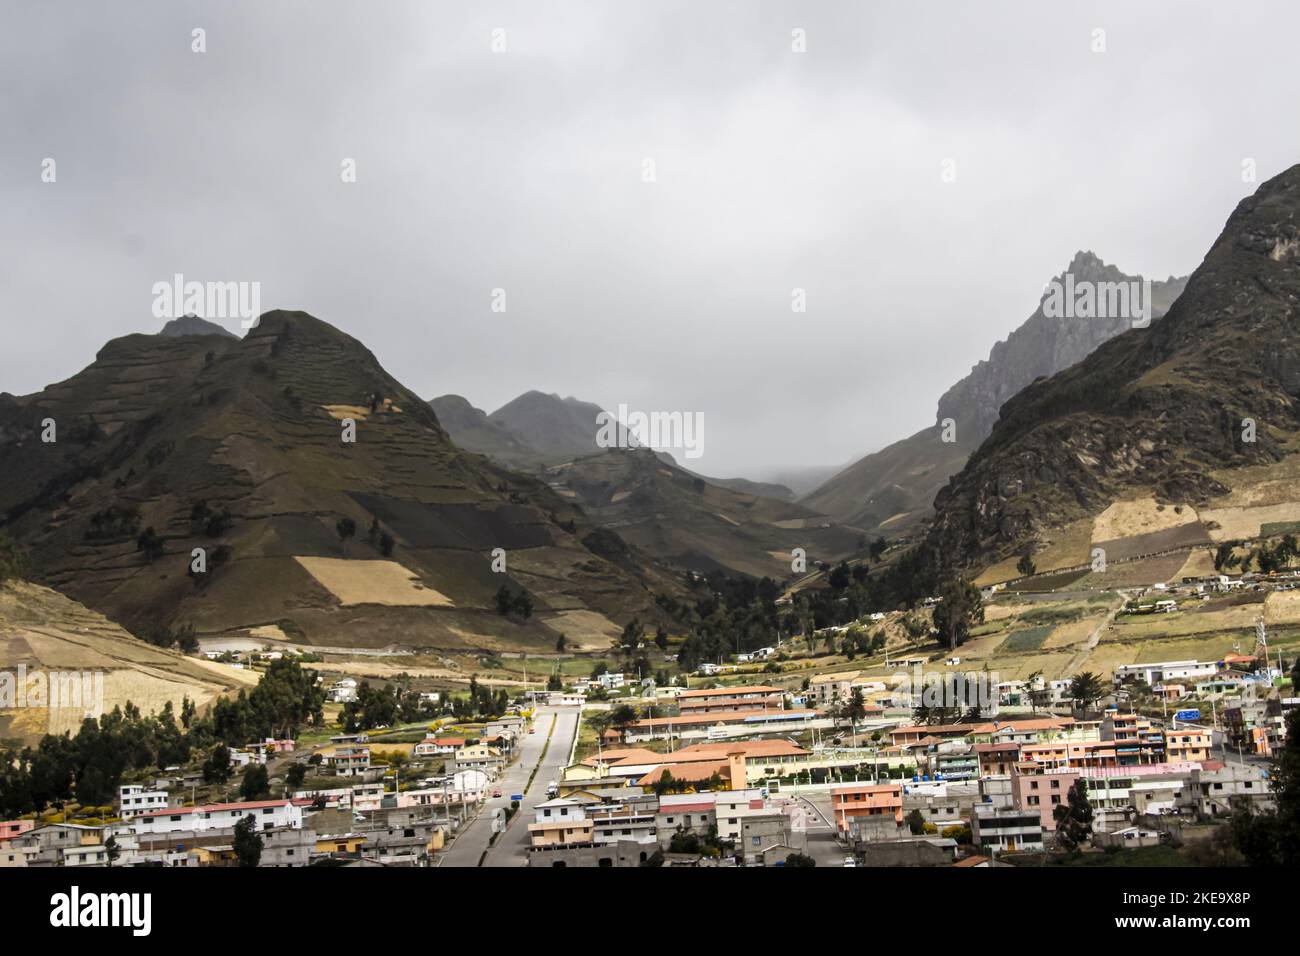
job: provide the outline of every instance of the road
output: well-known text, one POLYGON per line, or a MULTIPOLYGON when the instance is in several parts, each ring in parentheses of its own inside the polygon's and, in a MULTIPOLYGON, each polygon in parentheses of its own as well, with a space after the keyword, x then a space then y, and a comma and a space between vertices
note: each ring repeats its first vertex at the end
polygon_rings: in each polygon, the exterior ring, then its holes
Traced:
POLYGON ((831 799, 827 792, 799 795, 791 798, 803 808, 806 828, 806 854, 814 859, 818 867, 839 867, 843 865, 843 860, 850 855, 837 841, 835 828, 830 819, 831 807, 831 799))
POLYGON ((539 709, 534 719, 536 733, 525 736, 520 756, 491 787, 501 792, 501 797, 488 799, 476 818, 458 835, 449 848, 439 855, 437 865, 454 867, 489 866, 523 866, 527 864, 528 824, 534 820, 533 807, 547 799, 546 790, 549 780, 558 779, 568 759, 578 722, 578 707, 539 709), (493 819, 498 811, 509 806, 511 794, 524 793, 523 804, 495 845, 489 850, 493 819), (528 786, 529 777, 533 775, 532 785, 528 786), (534 777, 533 769, 540 766, 534 777))

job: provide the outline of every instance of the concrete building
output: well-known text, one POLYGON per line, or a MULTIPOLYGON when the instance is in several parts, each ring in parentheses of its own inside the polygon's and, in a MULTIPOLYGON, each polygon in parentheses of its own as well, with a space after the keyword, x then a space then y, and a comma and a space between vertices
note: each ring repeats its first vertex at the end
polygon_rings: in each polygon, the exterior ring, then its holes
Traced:
POLYGON ((983 850, 991 850, 999 852, 1038 851, 1043 850, 1043 832, 1041 814, 1035 810, 999 809, 988 807, 976 807, 971 823, 973 845, 983 850))
POLYGON ((839 832, 847 834, 852 820, 859 817, 892 817, 897 825, 904 820, 902 785, 895 783, 883 784, 853 784, 831 788, 833 818, 839 832))

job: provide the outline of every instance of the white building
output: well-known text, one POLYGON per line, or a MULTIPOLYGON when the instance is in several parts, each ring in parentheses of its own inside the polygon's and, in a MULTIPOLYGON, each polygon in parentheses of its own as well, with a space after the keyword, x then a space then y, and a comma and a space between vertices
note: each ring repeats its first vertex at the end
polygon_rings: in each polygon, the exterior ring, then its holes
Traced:
POLYGON ((166 791, 156 790, 146 790, 142 785, 128 785, 119 787, 119 816, 124 819, 128 819, 141 813, 168 808, 168 795, 166 791))
POLYGON ((135 817, 132 822, 136 835, 162 834, 180 831, 203 832, 213 830, 231 829, 245 817, 251 815, 255 818, 258 830, 280 827, 300 828, 302 824, 302 808, 288 800, 272 800, 182 807, 145 812, 135 817))
POLYGON ((1180 660, 1152 663, 1120 665, 1114 669, 1114 680, 1117 685, 1132 680, 1139 680, 1153 687, 1157 684, 1175 681, 1200 681, 1217 675, 1222 662, 1200 662, 1193 660, 1180 660))

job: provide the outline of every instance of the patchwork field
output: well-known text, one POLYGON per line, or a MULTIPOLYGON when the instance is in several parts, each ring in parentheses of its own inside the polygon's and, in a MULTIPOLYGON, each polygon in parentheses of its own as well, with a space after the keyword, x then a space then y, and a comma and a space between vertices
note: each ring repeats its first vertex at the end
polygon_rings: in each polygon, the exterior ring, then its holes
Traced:
POLYGON ((391 606, 453 606, 452 601, 443 594, 422 584, 417 576, 397 562, 380 560, 353 560, 299 556, 295 559, 343 605, 377 604, 391 606))

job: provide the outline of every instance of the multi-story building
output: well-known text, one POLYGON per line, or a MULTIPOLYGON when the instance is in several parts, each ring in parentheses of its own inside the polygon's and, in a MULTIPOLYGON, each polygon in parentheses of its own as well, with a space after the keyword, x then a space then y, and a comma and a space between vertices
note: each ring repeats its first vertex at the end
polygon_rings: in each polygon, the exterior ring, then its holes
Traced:
POLYGON ((831 788, 833 818, 837 829, 847 835, 852 820, 859 817, 881 817, 892 816, 896 824, 903 823, 903 797, 901 784, 892 783, 888 784, 853 784, 831 788))
POLYGON ((164 809, 168 807, 168 795, 166 791, 154 790, 148 790, 139 785, 127 785, 119 787, 119 816, 125 820, 145 812, 164 809))
POLYGON ((782 704, 782 692, 780 688, 757 685, 685 691, 678 696, 679 713, 683 715, 708 713, 719 711, 780 709, 782 704))
POLYGON ((1082 771, 1067 769, 1050 769, 1032 773, 1017 773, 1011 776, 1012 801, 1014 806, 1022 811, 1038 812, 1042 830, 1055 830, 1054 812, 1056 807, 1067 802, 1069 790, 1079 778, 1082 771))
POLYGON ((971 821, 972 840, 975 846, 983 850, 995 850, 999 852, 1038 851, 1043 850, 1043 832, 1041 814, 1036 810, 977 806, 971 821))

